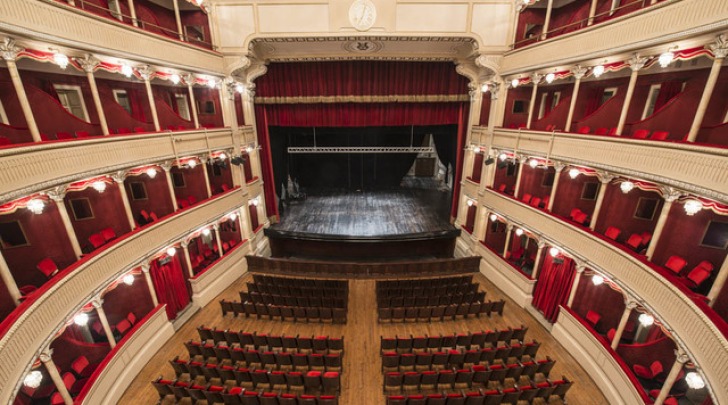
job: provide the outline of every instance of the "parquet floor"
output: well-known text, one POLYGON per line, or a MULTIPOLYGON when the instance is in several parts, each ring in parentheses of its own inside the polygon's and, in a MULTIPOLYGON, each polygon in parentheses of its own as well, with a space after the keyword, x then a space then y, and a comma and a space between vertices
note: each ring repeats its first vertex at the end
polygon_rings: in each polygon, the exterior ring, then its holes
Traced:
POLYGON ((493 300, 503 298, 507 301, 503 317, 497 316, 444 322, 381 324, 377 322, 374 280, 351 280, 350 285, 348 323, 344 325, 313 323, 300 323, 234 318, 229 314, 223 319, 218 299, 239 299, 237 292, 242 289, 251 276, 247 275, 237 281, 213 301, 195 315, 152 357, 127 390, 119 403, 126 404, 156 404, 158 396, 150 381, 161 375, 171 379, 175 375, 168 361, 178 355, 182 358, 188 358, 183 342, 191 338, 198 339, 196 326, 203 325, 279 334, 325 335, 345 337, 345 348, 340 405, 383 405, 385 401, 382 391, 383 377, 380 370, 381 362, 378 355, 381 336, 434 334, 489 329, 499 329, 523 324, 529 327, 526 338, 543 342, 537 357, 551 356, 557 361, 550 376, 555 380, 564 375, 576 382, 566 396, 568 403, 578 405, 607 404, 606 400, 596 385, 589 376, 561 345, 526 311, 517 306, 482 275, 477 274, 475 278, 487 292, 487 299, 493 300))

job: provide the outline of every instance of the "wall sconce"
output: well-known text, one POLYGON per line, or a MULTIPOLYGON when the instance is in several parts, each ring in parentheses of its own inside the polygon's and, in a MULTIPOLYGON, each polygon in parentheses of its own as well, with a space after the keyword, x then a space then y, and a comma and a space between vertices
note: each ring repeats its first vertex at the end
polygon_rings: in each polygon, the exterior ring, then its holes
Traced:
POLYGON ((106 182, 102 181, 96 181, 92 183, 92 188, 93 188, 100 193, 102 193, 106 190, 107 186, 106 182))
POLYGON ((133 274, 130 273, 123 276, 122 280, 125 285, 130 286, 134 283, 134 278, 133 274))
POLYGON ((515 89, 516 88, 517 88, 520 83, 518 78, 513 78, 511 82, 511 87, 515 89))
POLYGON ((176 85, 180 83, 181 79, 179 75, 177 74, 172 74, 170 77, 170 79, 174 85, 176 85))
POLYGON ((126 64, 122 64, 121 67, 121 73, 128 78, 130 78, 131 77, 133 73, 133 69, 130 65, 126 64))
POLYGON ((689 200, 684 203, 684 207, 685 211, 688 216, 692 216, 696 214, 698 212, 702 210, 703 206, 701 202, 697 200, 689 200))
POLYGON ((592 75, 593 73, 594 77, 599 78, 605 71, 605 66, 602 64, 595 66, 592 70, 592 75))
POLYGON ((34 214, 41 214, 43 211, 44 207, 44 203, 41 199, 35 198, 32 199, 27 202, 27 208, 34 214))
POLYGON ((654 324, 654 317, 648 314, 644 313, 640 315, 639 314, 638 320, 642 326, 647 327, 648 327, 654 324))
POLYGON ((604 277, 598 274, 594 274, 592 277, 592 283, 596 286, 598 286, 604 283, 604 277))
POLYGON ((73 322, 77 325, 80 326, 84 326, 88 324, 89 318, 88 314, 84 313, 78 313, 78 314, 74 316, 73 322))
POLYGON ((472 199, 468 199, 467 202, 467 206, 469 207, 473 206, 474 202, 472 199))
POLYGON ((496 222, 498 218, 496 214, 491 214, 489 217, 492 222, 496 222))
POLYGON ((60 51, 55 51, 54 55, 53 56, 54 63, 56 63, 62 70, 66 69, 69 63, 69 58, 65 55, 59 52, 60 51))
POLYGON ((621 183, 620 186, 621 191, 625 194, 629 193, 634 187, 635 186, 633 182, 629 181, 625 181, 621 183))
POLYGON ((546 75, 545 79, 548 84, 551 84, 555 79, 556 78, 555 73, 550 73, 546 75))
POLYGON ((206 236, 210 236, 211 232, 209 228, 205 228, 201 231, 202 235, 206 236))
POLYGON ((669 66, 674 59, 675 55, 672 51, 668 49, 668 51, 660 55, 658 59, 658 62, 662 68, 665 68, 669 66))
POLYGON ((217 84, 217 80, 214 78, 209 78, 206 83, 208 87, 215 89, 213 88, 215 88, 217 84))
POLYGON ((196 167, 197 163, 195 159, 193 159, 195 158, 191 159, 186 162, 187 166, 191 169, 194 169, 196 167))
POLYGON ((559 248, 557 247, 551 247, 549 250, 549 254, 553 257, 557 257, 561 252, 559 248))
POLYGON ((571 179, 575 179, 580 173, 579 169, 575 168, 571 168, 568 173, 571 179))
POLYGON ((691 372, 687 373, 685 377, 685 380, 688 386, 693 389, 701 389, 705 387, 705 383, 703 379, 697 372, 691 371, 691 372))
POLYGON ((24 385, 30 388, 38 388, 42 382, 43 376, 41 372, 37 370, 34 370, 27 374, 23 381, 24 385))
POLYGON ((519 228, 517 228, 515 232, 516 235, 520 237, 520 235, 521 237, 524 233, 523 229, 519 228))
POLYGON ((176 248, 173 246, 166 249, 166 254, 169 256, 174 256, 176 252, 176 248))

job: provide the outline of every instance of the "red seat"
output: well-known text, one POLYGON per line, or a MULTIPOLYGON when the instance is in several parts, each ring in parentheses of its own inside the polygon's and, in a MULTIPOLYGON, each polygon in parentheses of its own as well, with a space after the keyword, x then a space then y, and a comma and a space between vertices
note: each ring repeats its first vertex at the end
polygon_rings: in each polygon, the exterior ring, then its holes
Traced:
POLYGON ((642 244, 643 246, 647 246, 651 240, 652 236, 652 234, 648 232, 644 232, 640 235, 642 238, 642 244))
POLYGON ((105 238, 99 233, 97 233, 92 235, 88 238, 89 244, 90 242, 94 249, 96 249, 104 245, 106 242, 105 238))
POLYGON ((36 267, 40 271, 47 277, 49 278, 57 274, 59 270, 58 267, 52 259, 48 258, 45 258, 39 262, 36 267))
POLYGON ((75 134, 77 138, 86 138, 90 137, 90 133, 89 135, 88 131, 76 131, 75 134))
POLYGON ((523 195, 521 201, 527 204, 529 203, 532 197, 532 195, 527 193, 523 195))
POLYGON ((589 310, 586 315, 586 319, 595 329, 597 324, 601 318, 601 315, 596 312, 589 310))
POLYGON ((581 210, 577 208, 573 208, 570 213, 569 216, 573 221, 578 213, 579 214, 581 211, 581 210))
POLYGON ((78 378, 85 378, 90 376, 94 371, 98 364, 91 364, 85 356, 81 355, 74 360, 71 365, 71 369, 78 378))
POLYGON ((614 338, 616 334, 616 329, 612 328, 607 332, 607 337, 610 343, 614 338))
POLYGON ((4 136, 0 136, 0 146, 2 146, 11 145, 12 143, 9 138, 8 138, 4 136))
POLYGON ((118 134, 128 134, 132 132, 128 129, 130 128, 121 127, 123 128, 118 128, 117 131, 118 134))
POLYGON ((108 242, 116 238, 116 235, 113 229, 109 227, 109 228, 102 229, 100 233, 103 238, 104 238, 105 242, 108 242))
POLYGON ((606 135, 608 132, 608 128, 604 127, 600 127, 595 130, 595 135, 606 135))
POLYGON ((143 133, 148 131, 144 128, 142 127, 134 127, 134 132, 137 133, 143 133))
POLYGON ((656 378, 659 374, 663 372, 663 367, 660 361, 654 361, 648 368, 644 366, 637 364, 633 365, 633 370, 638 377, 645 379, 652 379, 656 378))
POLYGON ((42 141, 48 141, 52 140, 50 136, 46 134, 42 133, 40 135, 42 141))
POLYGON ((615 127, 611 128, 608 134, 608 135, 613 136, 617 135, 617 129, 618 128, 615 127))
POLYGON ((636 131, 635 131, 633 135, 633 138, 638 139, 647 139, 650 133, 650 131, 645 129, 640 129, 636 131))
POLYGON ((131 329, 132 325, 126 318, 115 325, 115 329, 119 334, 123 335, 131 329))
POLYGON ((621 232, 622 231, 615 227, 609 226, 605 232, 605 236, 611 239, 616 241, 621 233, 621 232))
POLYGON ((136 324, 137 320, 137 319, 134 313, 132 312, 130 312, 127 316, 126 318, 131 324, 132 325, 136 324))
POLYGON ((541 203, 541 198, 535 197, 533 197, 530 202, 529 205, 538 209, 541 203))
POLYGON ((711 275, 714 268, 712 264, 708 261, 704 260, 690 271, 687 275, 682 281, 691 289, 696 289, 702 285, 711 275))
POLYGON ((585 213, 580 211, 579 213, 574 216, 574 221, 580 224, 585 225, 587 221, 588 215, 585 213))
POLYGON ((193 195, 189 195, 191 196, 188 196, 187 201, 188 201, 190 205, 194 205, 197 201, 195 197, 193 195))
POLYGON ((656 131, 651 134, 650 139, 655 140, 666 140, 669 135, 669 132, 667 131, 656 131))
POLYGON ((500 184, 497 190, 498 192, 502 192, 502 193, 506 191, 506 186, 507 188, 506 184, 500 184))
POLYGON ((58 140, 68 140, 75 139, 75 137, 71 134, 70 133, 61 131, 62 132, 57 132, 56 135, 58 140))
POLYGON ((579 128, 577 132, 579 134, 589 134, 590 131, 590 127, 588 126, 583 126, 579 128))
POLYGON ((638 252, 642 249, 643 245, 643 239, 641 235, 637 234, 632 234, 625 243, 625 244, 631 248, 635 251, 638 252))
POLYGON ((673 273, 678 274, 684 269, 687 263, 686 260, 679 256, 675 255, 670 257, 669 257, 665 264, 665 267, 673 272, 673 273))

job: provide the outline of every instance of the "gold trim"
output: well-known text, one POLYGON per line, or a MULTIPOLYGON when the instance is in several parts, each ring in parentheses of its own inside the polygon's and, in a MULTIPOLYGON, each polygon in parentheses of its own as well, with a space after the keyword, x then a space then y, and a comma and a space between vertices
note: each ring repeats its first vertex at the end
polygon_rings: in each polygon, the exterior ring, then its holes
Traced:
POLYGON ((468 94, 457 94, 455 95, 388 95, 336 96, 304 96, 282 97, 255 97, 255 104, 315 104, 319 103, 323 104, 338 103, 389 103, 393 102, 408 103, 456 102, 466 102, 471 100, 468 94))

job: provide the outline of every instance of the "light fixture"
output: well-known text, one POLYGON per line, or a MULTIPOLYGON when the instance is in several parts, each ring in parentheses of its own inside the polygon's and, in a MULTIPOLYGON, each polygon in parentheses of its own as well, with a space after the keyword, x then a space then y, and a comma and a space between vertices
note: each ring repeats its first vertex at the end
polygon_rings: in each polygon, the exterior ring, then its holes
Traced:
POLYGON ((33 370, 26 375, 23 381, 24 385, 30 388, 38 388, 42 382, 43 376, 41 372, 37 370, 33 370))
POLYGON ((561 252, 559 248, 555 247, 551 247, 549 250, 549 254, 553 257, 557 257, 561 252))
POLYGON ((489 85, 488 83, 484 83, 481 87, 481 92, 483 92, 484 93, 489 91, 489 85))
POLYGON ((97 191, 100 193, 102 193, 106 190, 107 186, 106 182, 102 181, 96 181, 92 183, 92 187, 97 191))
POLYGON ((467 201, 468 208, 469 207, 473 206, 474 203, 473 200, 469 199, 467 201))
POLYGON ((195 3, 199 6, 201 7, 204 1, 205 0, 195 0, 195 3))
POLYGON ((227 155, 223 152, 218 155, 219 159, 223 160, 227 159, 227 155))
POLYGON ((650 326, 654 324, 654 317, 648 314, 644 313, 640 315, 639 314, 638 320, 642 326, 646 327, 650 326))
POLYGON ((133 69, 130 65, 126 64, 123 64, 121 67, 121 73, 128 78, 133 74, 133 69))
POLYGON ((36 214, 40 214, 43 212, 44 206, 44 202, 41 200, 37 198, 32 198, 34 199, 30 199, 27 203, 27 207, 32 213, 36 214))
POLYGON ((152 177, 152 179, 156 177, 157 172, 155 168, 148 168, 145 172, 151 179, 152 177))
POLYGON ((620 186, 621 191, 625 194, 629 193, 634 187, 635 186, 633 182, 629 181, 625 181, 621 183, 620 186))
POLYGON ((598 78, 605 72, 605 68, 604 65, 598 65, 593 68, 592 72, 594 76, 594 77, 598 78))
POLYGON ((495 222, 498 218, 496 214, 491 214, 489 217, 492 222, 495 222))
POLYGON ((170 247, 166 249, 166 254, 169 256, 174 256, 176 252, 176 248, 173 246, 170 247))
POLYGON ((131 274, 126 274, 122 279, 123 283, 129 286, 131 286, 134 282, 134 276, 131 274))
POLYGON ((237 92, 242 94, 244 92, 245 88, 241 83, 237 83, 235 86, 235 89, 237 92))
POLYGON ((231 219, 233 221, 237 219, 237 214, 233 212, 229 215, 230 221, 231 219))
POLYGON ((211 88, 215 88, 217 83, 216 79, 215 78, 211 78, 207 80, 207 86, 211 88))
POLYGON ((518 236, 522 236, 524 232, 523 229, 519 228, 517 228, 515 232, 516 235, 518 236))
POLYGON ((691 371, 685 375, 685 380, 688 386, 693 389, 701 389, 705 387, 705 383, 703 379, 697 372, 691 371))
POLYGON ((253 148, 249 146, 247 146, 245 150, 247 154, 250 154, 253 150, 253 148))
POLYGON ((518 87, 519 83, 519 79, 515 78, 511 80, 511 87, 515 89, 516 88, 518 87))
POLYGON ((191 159, 187 161, 187 164, 190 169, 194 169, 196 167, 197 163, 195 159, 191 159))
POLYGON ((251 202, 251 204, 257 207, 259 203, 259 197, 254 198, 251 202))
POLYGON ((504 161, 507 159, 507 154, 503 153, 502 152, 499 156, 499 160, 504 161))
POLYGON ((661 67, 665 68, 670 65, 675 56, 674 52, 668 51, 659 56, 658 61, 661 67))
POLYGON ((212 233, 211 232, 209 228, 204 228, 201 232, 204 236, 208 236, 212 233))
POLYGON ((596 286, 598 286, 604 283, 604 277, 598 274, 596 274, 592 276, 592 283, 596 286))
POLYGON ((481 151, 481 150, 480 146, 475 146, 473 147, 473 151, 475 154, 479 154, 481 151))
POLYGON ((692 216, 694 215, 701 210, 702 210, 703 206, 701 202, 697 200, 691 200, 693 199, 686 201, 684 204, 684 208, 687 215, 692 216))
POLYGON ((571 168, 568 173, 571 179, 575 179, 580 173, 580 171, 576 168, 571 168))
POLYGON ((532 168, 536 168, 538 165, 538 161, 535 159, 530 159, 529 162, 529 166, 532 168))
POLYGON ((84 326, 87 325, 89 318, 88 314, 84 313, 80 313, 76 315, 75 314, 73 321, 76 325, 80 326, 84 326))
POLYGON ((548 84, 552 83, 555 79, 556 77, 554 73, 550 73, 546 75, 545 79, 548 84))
POLYGON ((55 52, 53 56, 54 63, 56 63, 61 69, 65 70, 69 63, 69 58, 65 55, 59 52, 55 52))
POLYGON ((170 79, 174 85, 176 85, 180 83, 181 79, 181 77, 177 74, 172 74, 170 77, 170 79))

